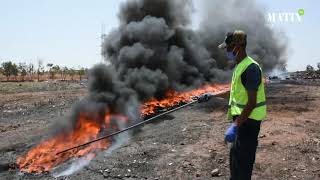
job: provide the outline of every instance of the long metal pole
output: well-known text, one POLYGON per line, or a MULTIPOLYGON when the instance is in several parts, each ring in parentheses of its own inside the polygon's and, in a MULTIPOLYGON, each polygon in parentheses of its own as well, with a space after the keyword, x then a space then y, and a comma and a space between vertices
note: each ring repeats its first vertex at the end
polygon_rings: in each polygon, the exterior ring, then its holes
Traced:
POLYGON ((141 122, 124 129, 110 134, 99 138, 88 142, 71 148, 67 149, 57 153, 56 155, 58 155, 65 152, 81 147, 85 146, 92 143, 105 139, 116 135, 129 130, 137 127, 149 122, 162 116, 173 112, 178 110, 195 103, 198 101, 196 100, 194 101, 192 101, 186 104, 173 109, 157 115, 153 117, 141 122))
MULTIPOLYGON (((162 116, 173 112, 181 109, 188 106, 193 104, 197 102, 199 97, 197 97, 197 99, 192 101, 188 103, 178 107, 165 112, 157 115, 153 117, 141 122, 131 126, 119 131, 113 133, 99 138, 88 142, 71 148, 67 149, 57 153, 56 155, 58 155, 77 148, 82 147, 95 142, 111 137, 121 133, 137 127, 154 120, 162 116)), ((228 91, 224 91, 220 92, 211 94, 205 94, 201 96, 206 96, 208 99, 214 96, 216 96, 224 93, 228 91)))

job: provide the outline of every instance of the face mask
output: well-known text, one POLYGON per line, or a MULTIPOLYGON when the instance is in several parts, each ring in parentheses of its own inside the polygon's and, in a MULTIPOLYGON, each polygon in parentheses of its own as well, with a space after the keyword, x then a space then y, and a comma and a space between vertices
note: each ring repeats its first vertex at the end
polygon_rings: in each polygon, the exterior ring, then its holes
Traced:
POLYGON ((233 50, 233 51, 228 52, 227 50, 227 58, 231 61, 235 61, 238 53, 238 51, 235 55, 234 52, 235 47, 233 50))
POLYGON ((236 55, 233 55, 235 54, 231 51, 232 52, 227 52, 227 56, 228 60, 233 61, 237 60, 236 59, 236 55))

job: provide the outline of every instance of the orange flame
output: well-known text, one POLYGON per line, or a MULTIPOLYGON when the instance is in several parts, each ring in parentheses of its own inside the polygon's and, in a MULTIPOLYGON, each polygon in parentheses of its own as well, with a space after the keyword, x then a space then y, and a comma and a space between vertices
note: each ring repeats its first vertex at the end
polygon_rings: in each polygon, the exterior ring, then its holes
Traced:
MULTIPOLYGON (((33 148, 24 156, 18 158, 17 163, 21 171, 32 173, 32 172, 37 173, 48 171, 59 164, 68 160, 74 157, 79 157, 89 153, 96 150, 107 149, 110 145, 110 141, 101 141, 89 145, 86 148, 73 150, 60 155, 55 155, 59 152, 75 145, 85 143, 96 138, 101 130, 101 122, 93 121, 84 115, 80 115, 79 119, 74 130, 70 132, 58 134, 58 135, 43 142, 33 148)), ((110 114, 106 114, 104 121, 104 125, 107 129, 110 123, 110 114)))
MULTIPOLYGON (((109 113, 105 115, 104 119, 99 120, 98 115, 89 116, 86 113, 80 114, 79 118, 73 131, 61 133, 41 143, 33 148, 23 156, 19 157, 16 162, 21 171, 31 173, 37 173, 46 172, 50 170, 54 167, 72 158, 84 156, 89 153, 95 154, 95 152, 109 148, 111 144, 111 139, 102 140, 91 144, 81 149, 76 149, 57 155, 57 153, 74 146, 85 143, 91 140, 98 138, 103 129, 115 129, 110 121, 112 116, 118 116, 109 113)), ((164 108, 176 106, 183 102, 189 102, 191 96, 196 96, 204 93, 221 91, 229 88, 229 85, 207 85, 199 89, 181 93, 174 91, 168 91, 165 98, 161 100, 158 100, 154 98, 144 103, 141 110, 142 115, 146 116, 154 114, 159 107, 164 108)), ((127 118, 123 116, 118 115, 123 121, 127 118)), ((88 158, 92 158, 95 156, 91 156, 88 158)))
POLYGON ((156 100, 158 99, 153 98, 143 104, 142 109, 141 111, 143 115, 151 115, 156 113, 156 111, 159 107, 162 108, 173 107, 178 105, 182 102, 187 102, 191 101, 190 97, 194 96, 198 96, 202 94, 207 93, 217 92, 229 89, 229 85, 206 85, 202 87, 202 88, 190 91, 184 92, 179 92, 173 91, 171 90, 167 92, 165 98, 161 100, 156 100))

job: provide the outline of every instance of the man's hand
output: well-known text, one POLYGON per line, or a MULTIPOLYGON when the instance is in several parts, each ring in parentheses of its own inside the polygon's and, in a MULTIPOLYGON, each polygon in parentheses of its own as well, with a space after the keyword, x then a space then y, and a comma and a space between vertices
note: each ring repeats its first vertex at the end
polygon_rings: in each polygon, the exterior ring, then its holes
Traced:
POLYGON ((205 93, 207 94, 203 94, 199 96, 197 100, 198 100, 199 103, 210 101, 208 100, 214 95, 210 93, 205 93))
POLYGON ((229 142, 230 143, 234 142, 237 132, 237 127, 235 123, 232 123, 230 127, 229 127, 225 133, 225 142, 229 142))

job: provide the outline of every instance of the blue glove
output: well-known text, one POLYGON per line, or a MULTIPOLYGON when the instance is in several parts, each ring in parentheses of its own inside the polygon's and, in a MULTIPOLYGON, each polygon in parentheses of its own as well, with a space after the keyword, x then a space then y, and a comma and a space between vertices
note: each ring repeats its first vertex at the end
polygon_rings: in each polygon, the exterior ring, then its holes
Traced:
POLYGON ((198 100, 199 103, 205 102, 209 101, 209 100, 213 95, 214 94, 207 93, 205 94, 203 94, 199 96, 197 100, 198 100))
POLYGON ((230 142, 228 143, 232 143, 235 139, 237 131, 237 127, 235 123, 232 123, 230 127, 229 127, 225 133, 225 141, 230 142))

